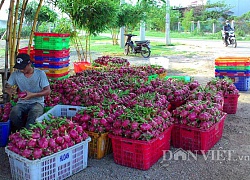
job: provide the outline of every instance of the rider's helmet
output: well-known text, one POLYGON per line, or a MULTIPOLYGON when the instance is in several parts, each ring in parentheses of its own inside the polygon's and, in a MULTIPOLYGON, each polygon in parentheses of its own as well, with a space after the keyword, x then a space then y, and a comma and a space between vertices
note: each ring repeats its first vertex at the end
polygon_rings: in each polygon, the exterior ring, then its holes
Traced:
POLYGON ((225 21, 226 25, 229 25, 229 20, 227 20, 225 21))

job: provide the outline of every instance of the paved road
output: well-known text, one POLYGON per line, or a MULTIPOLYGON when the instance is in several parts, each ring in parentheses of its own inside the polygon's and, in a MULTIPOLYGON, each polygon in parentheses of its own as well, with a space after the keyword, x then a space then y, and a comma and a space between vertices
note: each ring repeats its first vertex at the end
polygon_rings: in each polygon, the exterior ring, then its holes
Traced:
MULTIPOLYGON (((192 39, 188 39, 170 38, 171 44, 177 44, 179 45, 175 47, 181 51, 188 51, 195 52, 199 51, 202 52, 206 52, 212 54, 216 57, 221 56, 250 56, 250 41, 237 41, 237 46, 238 47, 234 48, 231 46, 225 47, 222 41, 223 40, 208 40, 192 39)), ((165 38, 150 37, 146 37, 145 40, 149 40, 152 42, 160 42, 164 43, 166 42, 165 38)), ((132 37, 134 41, 139 40, 139 36, 132 37)), ((106 36, 110 37, 110 34, 105 33, 101 35, 106 36)), ((152 45, 152 49, 153 51, 153 47, 152 45)))
MULTIPOLYGON (((236 48, 234 48, 231 46, 225 47, 221 40, 206 40, 186 39, 180 39, 172 38, 171 41, 172 44, 178 44, 187 45, 190 47, 189 48, 182 46, 181 46, 177 49, 182 48, 183 50, 187 50, 195 52, 196 51, 201 51, 214 54, 214 56, 250 56, 250 41, 238 41, 237 44, 238 44, 236 48)), ((151 38, 149 37, 148 39, 153 42, 155 42, 156 41, 165 43, 166 42, 165 39, 161 38, 151 38)))
POLYGON ((234 48, 231 46, 225 47, 221 40, 205 40, 207 41, 201 40, 194 40, 196 41, 188 40, 175 40, 174 38, 173 42, 183 42, 183 43, 195 45, 196 47, 200 47, 203 50, 207 50, 215 55, 220 56, 250 56, 250 42, 240 41, 238 41, 238 44, 236 48, 234 48))
MULTIPOLYGON (((178 45, 172 47, 177 51, 183 51, 201 54, 206 54, 211 56, 211 54, 214 58, 226 56, 245 56, 250 57, 250 41, 238 41, 238 45, 236 49, 231 46, 225 47, 222 42, 222 40, 208 40, 186 39, 180 39, 172 38, 171 41, 172 44, 176 44, 178 45)), ((146 37, 146 39, 150 40, 152 42, 158 42, 165 43, 165 38, 146 37)), ((141 62, 141 60, 144 64, 146 59, 139 56, 134 57, 132 56, 127 58, 132 61, 141 62)), ((21 46, 19 47, 24 47, 28 45, 28 40, 22 40, 21 42, 21 46)), ((72 51, 70 60, 76 59, 76 53, 72 51)), ((0 40, 0 46, 2 49, 5 45, 5 41, 4 40, 0 40)), ((4 62, 4 58, 0 58, 0 67, 3 68, 4 62)), ((139 37, 134 37, 133 41, 134 40, 138 40, 139 37)), ((109 34, 105 34, 106 36, 110 36, 109 34)), ((152 45, 152 52, 154 47, 152 45)))

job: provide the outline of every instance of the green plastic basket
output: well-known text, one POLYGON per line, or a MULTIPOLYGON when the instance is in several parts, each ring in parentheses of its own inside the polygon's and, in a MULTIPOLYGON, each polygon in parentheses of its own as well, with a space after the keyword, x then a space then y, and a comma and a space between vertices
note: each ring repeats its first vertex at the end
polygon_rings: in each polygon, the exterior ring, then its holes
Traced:
POLYGON ((45 42, 47 43, 40 43, 42 44, 35 43, 34 47, 36 48, 34 49, 49 50, 60 50, 69 49, 70 46, 69 43, 49 43, 45 42))
POLYGON ((55 106, 45 106, 44 109, 44 113, 48 112, 48 111, 54 107, 55 106))
POLYGON ((157 78, 158 78, 159 75, 158 74, 155 74, 148 76, 148 82, 149 82, 157 78))
POLYGON ((34 39, 35 42, 38 43, 42 43, 46 42, 51 43, 69 43, 70 39, 69 37, 56 37, 40 36, 35 36, 34 39))
POLYGON ((34 39, 34 45, 35 49, 48 50, 58 50, 69 49, 70 45, 70 38, 68 37, 55 37, 39 36, 35 36, 34 39))
POLYGON ((191 77, 189 76, 167 76, 163 79, 166 80, 170 79, 169 78, 173 79, 177 79, 185 82, 190 82, 191 81, 191 77))
POLYGON ((50 78, 48 79, 55 80, 62 80, 66 79, 70 77, 70 74, 67 74, 67 75, 61 77, 55 78, 48 77, 50 78))
POLYGON ((215 69, 220 70, 250 70, 250 66, 215 66, 215 69))

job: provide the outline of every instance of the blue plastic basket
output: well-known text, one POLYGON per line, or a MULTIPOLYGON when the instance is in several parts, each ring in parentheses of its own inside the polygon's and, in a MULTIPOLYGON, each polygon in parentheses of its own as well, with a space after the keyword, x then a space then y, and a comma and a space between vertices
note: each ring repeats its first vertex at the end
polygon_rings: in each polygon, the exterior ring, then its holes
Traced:
POLYGON ((215 74, 218 76, 227 76, 231 77, 238 76, 250 76, 250 70, 221 70, 215 69, 215 74))
POLYGON ((10 132, 10 120, 6 121, 8 122, 0 122, 0 147, 3 147, 7 145, 8 139, 10 132))
POLYGON ((240 77, 234 77, 234 83, 236 87, 239 91, 248 91, 249 89, 250 83, 250 79, 249 75, 248 77, 244 77, 238 76, 240 77))
POLYGON ((49 61, 55 62, 68 61, 69 60, 69 56, 67 57, 60 58, 48 57, 36 56, 34 57, 35 61, 36 61, 51 62, 49 61))
POLYGON ((70 66, 69 65, 69 63, 65 64, 60 64, 56 65, 52 64, 34 64, 33 63, 34 67, 39 68, 62 68, 70 66))
MULTIPOLYGON (((231 77, 228 78, 231 78, 233 80, 234 84, 239 91, 248 91, 250 86, 250 77, 248 76, 235 76, 231 77)), ((217 76, 215 77, 223 78, 226 76, 217 76)))

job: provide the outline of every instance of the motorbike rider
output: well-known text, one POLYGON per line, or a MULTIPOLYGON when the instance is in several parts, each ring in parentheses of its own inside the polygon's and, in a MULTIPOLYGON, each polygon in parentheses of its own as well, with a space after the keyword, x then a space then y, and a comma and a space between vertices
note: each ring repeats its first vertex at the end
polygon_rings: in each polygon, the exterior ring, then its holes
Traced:
POLYGON ((227 25, 223 26, 223 30, 225 35, 224 39, 225 37, 224 41, 225 40, 226 47, 228 44, 229 31, 233 31, 233 28, 230 26, 229 21, 230 20, 226 20, 225 22, 226 24, 227 25))

